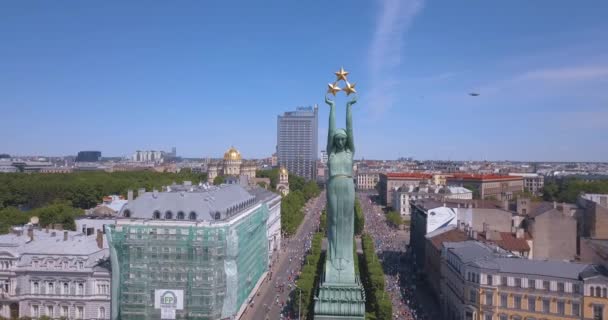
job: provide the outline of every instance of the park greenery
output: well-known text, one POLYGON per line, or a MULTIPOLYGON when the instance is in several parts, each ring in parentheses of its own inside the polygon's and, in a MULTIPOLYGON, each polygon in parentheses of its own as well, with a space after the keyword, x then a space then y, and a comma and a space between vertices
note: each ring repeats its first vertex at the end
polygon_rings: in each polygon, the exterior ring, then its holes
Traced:
POLYGON ((575 203, 578 196, 582 193, 608 193, 608 180, 584 180, 580 178, 561 178, 557 179, 546 179, 543 191, 543 199, 547 201, 553 201, 571 203, 575 203))
POLYGON ((319 283, 325 259, 322 250, 323 233, 318 232, 313 235, 310 253, 306 256, 305 260, 306 262, 302 269, 299 277, 296 282, 296 285, 299 290, 295 290, 293 299, 297 299, 297 306, 299 309, 294 311, 300 311, 301 313, 302 319, 313 319, 314 312, 314 297, 315 289, 319 283))
POLYGON ((404 222, 400 214, 394 211, 389 211, 386 215, 386 219, 389 223, 391 225, 396 228, 399 228, 402 224, 403 226, 404 222))
POLYGON ((128 190, 136 190, 140 188, 153 189, 159 189, 174 182, 179 183, 186 180, 195 183, 206 180, 204 175, 192 173, 188 170, 183 170, 179 173, 162 173, 147 171, 109 173, 105 172, 82 172, 61 174, 19 173, 6 173, 0 174, 0 233, 7 233, 11 226, 26 224, 32 216, 39 217, 39 225, 44 226, 51 224, 62 224, 64 229, 75 230, 74 218, 84 213, 83 209, 87 209, 99 204, 104 196, 114 194, 126 196, 128 190))
POLYGON ((385 282, 384 273, 380 262, 376 254, 373 238, 368 234, 363 234, 361 238, 363 252, 362 259, 362 263, 360 267, 361 273, 361 279, 365 289, 366 295, 366 312, 374 314, 376 319, 381 320, 388 320, 392 319, 392 304, 388 294, 385 292, 385 282))

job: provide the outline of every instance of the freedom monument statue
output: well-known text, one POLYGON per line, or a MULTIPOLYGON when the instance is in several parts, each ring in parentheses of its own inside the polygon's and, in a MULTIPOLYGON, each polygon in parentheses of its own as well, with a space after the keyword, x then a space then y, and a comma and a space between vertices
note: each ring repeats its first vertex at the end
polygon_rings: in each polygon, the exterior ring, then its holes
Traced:
POLYGON ((336 73, 337 79, 334 83, 328 84, 328 91, 324 100, 330 109, 327 148, 329 177, 326 185, 327 205, 327 249, 325 265, 321 283, 315 296, 314 319, 319 320, 348 319, 365 319, 365 297, 363 288, 354 270, 354 214, 355 192, 352 169, 355 150, 352 119, 352 107, 357 101, 355 85, 348 82, 347 77, 348 73, 342 68, 336 73), (351 100, 346 103, 346 129, 336 129, 335 120, 335 102, 329 98, 329 93, 335 96, 338 91, 343 91, 348 95, 355 94, 351 100), (346 82, 344 89, 337 86, 340 81, 346 82))

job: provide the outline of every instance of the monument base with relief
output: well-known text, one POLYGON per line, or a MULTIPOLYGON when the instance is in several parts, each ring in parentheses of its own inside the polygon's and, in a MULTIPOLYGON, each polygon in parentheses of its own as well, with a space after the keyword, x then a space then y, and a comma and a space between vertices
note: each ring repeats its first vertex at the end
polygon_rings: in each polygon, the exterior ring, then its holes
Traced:
MULTIPOLYGON (((330 107, 327 150, 329 178, 326 185, 327 205, 327 250, 323 276, 319 287, 315 293, 314 320, 341 320, 350 319, 354 320, 365 319, 365 295, 364 290, 354 270, 354 249, 353 245, 354 229, 354 209, 355 193, 352 168, 355 149, 352 122, 352 105, 357 102, 356 94, 346 105, 346 129, 336 129, 335 122, 335 104, 326 96, 325 101, 330 107)), ((330 83, 328 93, 334 94, 339 91, 344 91, 349 95, 356 92, 355 85, 348 82, 346 77, 348 73, 343 68, 335 74, 338 78, 336 82, 330 83), (337 84, 341 79, 347 84, 342 90, 337 84)))

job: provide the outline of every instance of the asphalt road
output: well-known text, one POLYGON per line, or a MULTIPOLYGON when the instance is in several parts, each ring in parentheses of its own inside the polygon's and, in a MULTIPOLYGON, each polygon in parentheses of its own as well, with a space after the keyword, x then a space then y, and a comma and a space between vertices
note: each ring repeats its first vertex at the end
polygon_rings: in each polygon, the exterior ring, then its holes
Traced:
MULTIPOLYGON (((305 207, 306 212, 305 217, 302 223, 294 236, 282 239, 281 248, 276 257, 276 261, 273 265, 266 280, 260 287, 253 301, 241 317, 242 320, 287 319, 288 314, 293 319, 298 319, 297 306, 294 313, 289 313, 289 297, 292 291, 296 290, 294 286, 294 281, 302 267, 302 263, 307 252, 310 248, 312 234, 317 231, 321 212, 325 206, 326 200, 325 192, 322 192, 318 197, 310 200, 305 207)), ((298 297, 297 293, 292 295, 292 297, 298 297)))

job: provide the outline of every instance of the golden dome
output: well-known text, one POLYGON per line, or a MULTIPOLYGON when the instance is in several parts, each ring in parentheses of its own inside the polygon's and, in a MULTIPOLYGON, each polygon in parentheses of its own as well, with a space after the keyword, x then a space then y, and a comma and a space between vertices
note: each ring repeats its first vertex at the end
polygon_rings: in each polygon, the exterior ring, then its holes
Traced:
POLYGON ((232 147, 224 154, 224 160, 242 160, 242 158, 239 152, 236 148, 232 147))
POLYGON ((286 168, 285 167, 281 167, 279 171, 280 174, 283 175, 288 175, 288 172, 286 168))

